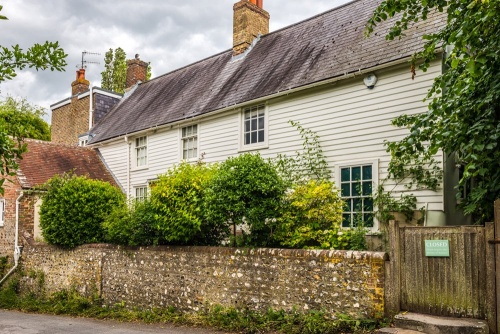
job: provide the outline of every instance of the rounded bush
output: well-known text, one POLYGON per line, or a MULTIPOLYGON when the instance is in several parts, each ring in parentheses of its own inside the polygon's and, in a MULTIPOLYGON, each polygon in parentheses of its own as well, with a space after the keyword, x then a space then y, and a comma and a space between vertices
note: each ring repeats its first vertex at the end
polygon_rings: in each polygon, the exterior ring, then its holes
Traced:
POLYGON ((271 163, 263 159, 260 155, 247 153, 236 157, 231 157, 221 164, 216 173, 208 185, 205 196, 205 202, 204 211, 207 222, 211 224, 225 224, 229 227, 232 223, 234 228, 238 225, 248 226, 250 234, 243 234, 245 244, 253 246, 270 246, 272 231, 272 222, 276 216, 279 205, 285 189, 284 183, 271 163))
POLYGON ((125 198, 124 194, 118 189, 106 182, 70 175, 56 176, 48 181, 45 185, 47 191, 44 195, 42 204, 40 208, 40 224, 44 238, 48 243, 65 247, 72 248, 82 244, 104 242, 102 223, 115 206, 123 205, 125 198))

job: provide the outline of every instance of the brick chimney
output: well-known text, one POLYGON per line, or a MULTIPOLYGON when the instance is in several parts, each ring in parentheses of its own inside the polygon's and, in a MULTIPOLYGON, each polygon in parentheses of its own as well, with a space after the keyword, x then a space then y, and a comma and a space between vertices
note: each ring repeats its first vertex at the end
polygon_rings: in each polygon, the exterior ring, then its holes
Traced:
POLYGON ((76 80, 71 84, 72 90, 72 96, 79 94, 88 90, 89 90, 90 85, 89 81, 85 79, 85 69, 80 69, 76 71, 76 80))
POLYGON ((247 50, 258 35, 263 35, 269 33, 269 22, 270 16, 268 12, 263 9, 263 0, 242 0, 234 4, 233 8, 234 12, 233 21, 233 56, 239 55, 247 50))
POLYGON ((126 88, 129 88, 136 84, 138 81, 145 82, 147 74, 148 63, 143 61, 139 59, 139 54, 136 54, 134 59, 127 60, 127 71, 126 84, 126 88))

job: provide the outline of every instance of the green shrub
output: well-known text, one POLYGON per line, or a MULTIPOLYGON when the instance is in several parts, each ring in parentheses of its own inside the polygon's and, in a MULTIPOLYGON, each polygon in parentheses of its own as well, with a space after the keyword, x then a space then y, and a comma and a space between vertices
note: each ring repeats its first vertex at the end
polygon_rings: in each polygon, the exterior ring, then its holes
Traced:
POLYGON ((43 195, 43 200, 40 210, 40 222, 43 237, 48 243, 65 247, 72 248, 82 244, 100 242, 104 241, 102 223, 113 208, 124 203, 126 197, 120 190, 105 182, 72 175, 54 176, 45 185, 47 192, 43 195))
POLYGON ((278 208, 285 189, 284 183, 271 163, 263 159, 260 155, 247 153, 236 157, 231 157, 221 164, 216 173, 209 183, 205 196, 205 203, 204 210, 207 222, 213 225, 224 224, 228 226, 232 223, 234 228, 238 224, 247 224, 251 234, 245 234, 246 244, 253 246, 270 246, 274 218, 276 217, 278 208))
POLYGON ((217 244, 225 237, 225 230, 222 222, 212 221, 204 222, 202 207, 205 187, 212 177, 216 168, 202 163, 193 164, 183 163, 173 168, 169 169, 165 175, 161 175, 151 190, 151 206, 154 211, 157 231, 165 243, 199 245, 212 245, 217 244))
POLYGON ((107 242, 117 244, 131 246, 145 246, 156 245, 160 243, 160 238, 156 224, 155 215, 150 201, 148 199, 141 201, 132 200, 128 205, 125 204, 116 206, 103 223, 103 227, 105 232, 105 238, 107 242))
POLYGON ((337 244, 336 240, 342 220, 342 214, 344 202, 340 197, 338 192, 334 187, 333 183, 326 181, 311 180, 307 183, 303 184, 297 186, 287 194, 282 206, 282 215, 278 220, 277 229, 274 236, 279 242, 281 246, 293 248, 334 248, 337 244))

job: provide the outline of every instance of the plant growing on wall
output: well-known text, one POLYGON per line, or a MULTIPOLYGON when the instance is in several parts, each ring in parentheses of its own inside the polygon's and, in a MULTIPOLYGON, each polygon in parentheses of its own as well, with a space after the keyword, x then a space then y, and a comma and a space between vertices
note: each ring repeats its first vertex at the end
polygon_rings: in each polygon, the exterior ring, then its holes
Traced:
POLYGON ((208 184, 204 200, 204 208, 206 220, 210 225, 216 225, 222 222, 233 225, 233 230, 238 225, 248 225, 250 233, 242 235, 247 245, 269 246, 272 241, 271 237, 273 230, 275 218, 285 189, 284 183, 274 167, 270 162, 265 160, 258 154, 245 153, 237 157, 231 157, 221 164, 217 172, 208 184))
POLYGON ((43 201, 40 210, 40 224, 44 238, 48 243, 70 248, 87 243, 104 242, 104 231, 101 225, 106 218, 116 206, 124 205, 125 197, 121 191, 106 182, 89 179, 85 177, 66 174, 62 176, 56 176, 49 180, 43 187, 46 191, 42 197, 43 201))

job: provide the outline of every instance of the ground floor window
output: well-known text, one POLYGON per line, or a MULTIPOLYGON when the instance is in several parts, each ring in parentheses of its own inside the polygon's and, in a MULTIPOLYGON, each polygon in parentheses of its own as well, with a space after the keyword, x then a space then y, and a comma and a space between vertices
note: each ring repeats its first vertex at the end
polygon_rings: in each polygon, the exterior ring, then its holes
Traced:
POLYGON ((148 197, 148 190, 147 186, 141 186, 139 187, 135 187, 135 199, 138 201, 143 201, 147 199, 148 197))
POLYGON ((374 214, 372 194, 374 181, 375 181, 374 174, 375 172, 373 164, 361 164, 357 165, 339 166, 340 182, 341 197, 345 200, 346 204, 344 209, 342 227, 348 228, 353 227, 362 226, 370 228, 374 226, 374 214))

